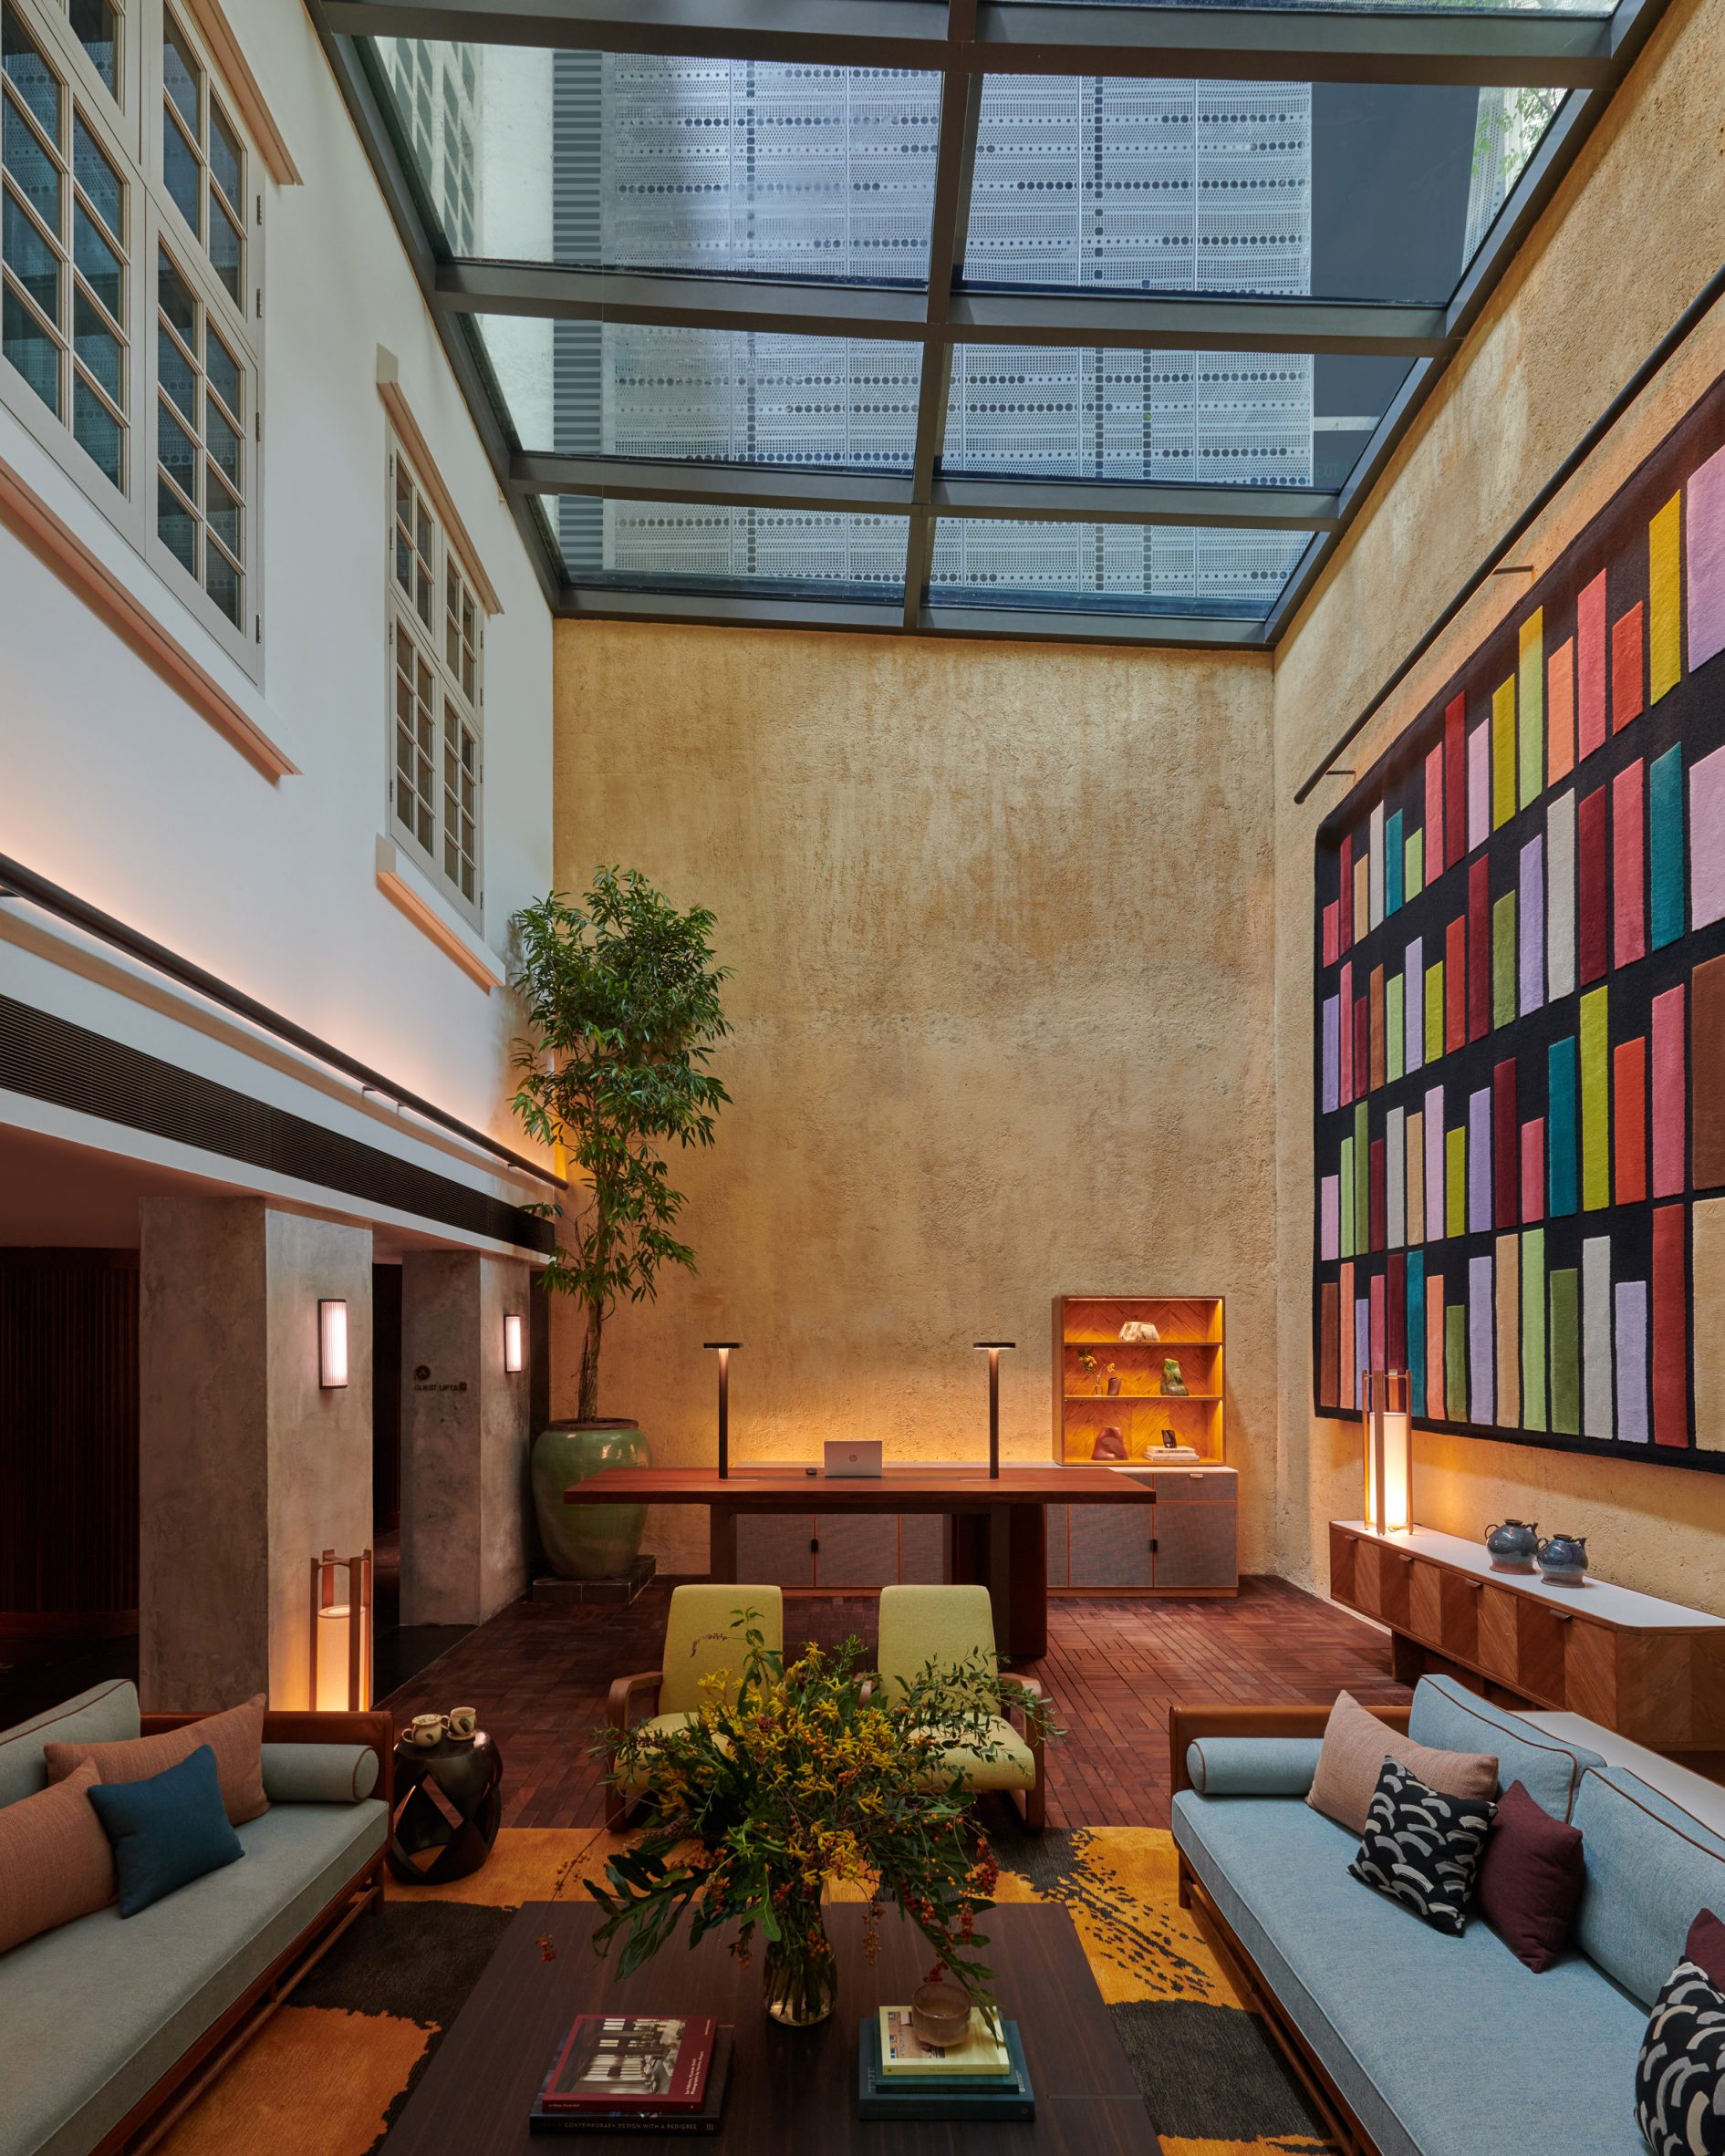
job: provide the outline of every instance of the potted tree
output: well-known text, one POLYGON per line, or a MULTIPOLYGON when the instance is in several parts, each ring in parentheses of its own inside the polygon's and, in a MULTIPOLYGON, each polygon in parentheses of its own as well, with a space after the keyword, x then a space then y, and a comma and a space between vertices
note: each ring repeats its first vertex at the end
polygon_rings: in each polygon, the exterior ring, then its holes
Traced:
POLYGON ((532 1482, 542 1543, 559 1575, 578 1579, 619 1577, 635 1560, 645 1521, 644 1507, 566 1507, 564 1489, 606 1465, 647 1465, 648 1446, 635 1418, 599 1415, 599 1370, 604 1325, 620 1301, 655 1299, 660 1270, 669 1263, 694 1270, 695 1252, 672 1233, 686 1200, 670 1183, 664 1148, 712 1145, 717 1111, 730 1097, 707 1067, 714 1045, 730 1032, 719 995, 727 970, 713 964, 712 912, 698 907, 681 913, 639 871, 600 867, 577 905, 555 893, 514 916, 517 959, 513 982, 524 1003, 529 1033, 516 1044, 514 1110, 527 1132, 546 1145, 560 1145, 588 1189, 571 1227, 564 1227, 543 1278, 547 1291, 572 1296, 586 1314, 574 1417, 552 1424, 535 1439, 532 1482))

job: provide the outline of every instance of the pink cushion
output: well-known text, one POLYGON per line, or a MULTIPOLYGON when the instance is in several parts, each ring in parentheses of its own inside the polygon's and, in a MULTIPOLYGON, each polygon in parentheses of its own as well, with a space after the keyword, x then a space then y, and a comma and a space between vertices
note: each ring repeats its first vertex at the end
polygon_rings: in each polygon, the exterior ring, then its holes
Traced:
POLYGON ((1338 1695, 1326 1725, 1320 1757, 1306 1803, 1357 1835, 1363 1834, 1369 1807, 1386 1756, 1392 1758, 1432 1789, 1455 1798, 1491 1799, 1497 1791, 1498 1762, 1494 1757, 1449 1752, 1422 1745, 1393 1731, 1345 1690, 1338 1695))
POLYGON ((244 1705, 189 1723, 176 1729, 134 1739, 83 1744, 49 1743, 43 1747, 50 1783, 59 1783, 86 1760, 95 1767, 97 1778, 109 1785, 147 1779, 182 1761, 201 1746, 208 1745, 214 1753, 222 1795, 230 1823, 237 1825, 263 1814, 269 1807, 262 1783, 261 1752, 265 1698, 261 1693, 244 1705))
POLYGON ((50 1788, 0 1808, 0 1953, 108 1905, 117 1895, 116 1871, 110 1846, 87 1793, 99 1778, 94 1767, 86 1762, 50 1788))

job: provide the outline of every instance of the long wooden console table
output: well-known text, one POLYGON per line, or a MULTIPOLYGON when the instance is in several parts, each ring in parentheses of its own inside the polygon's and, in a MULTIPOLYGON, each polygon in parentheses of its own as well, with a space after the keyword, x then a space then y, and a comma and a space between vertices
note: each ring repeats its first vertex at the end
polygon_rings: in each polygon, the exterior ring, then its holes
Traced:
POLYGON ((1334 1599, 1390 1629, 1395 1674, 1411 1685, 1435 1659, 1477 1674, 1517 1704, 1568 1710, 1665 1754, 1725 1751, 1725 1619, 1592 1579, 1573 1586, 1497 1569, 1481 1545, 1425 1528, 1380 1535, 1356 1520, 1330 1522, 1331 1590, 1334 1599))
POLYGON ((736 1523, 741 1514, 847 1511, 939 1514, 980 1525, 966 1564, 989 1588, 999 1649, 1015 1660, 1036 1659, 1047 1650, 1047 1587, 1045 1509, 1048 1505, 1155 1503, 1154 1487, 1105 1467, 1005 1468, 992 1480, 984 1469, 893 1470, 876 1477, 831 1477, 801 1472, 735 1473, 722 1480, 712 1469, 608 1467, 565 1491, 566 1503, 699 1504, 710 1508, 710 1575, 716 1582, 737 1581, 736 1523))

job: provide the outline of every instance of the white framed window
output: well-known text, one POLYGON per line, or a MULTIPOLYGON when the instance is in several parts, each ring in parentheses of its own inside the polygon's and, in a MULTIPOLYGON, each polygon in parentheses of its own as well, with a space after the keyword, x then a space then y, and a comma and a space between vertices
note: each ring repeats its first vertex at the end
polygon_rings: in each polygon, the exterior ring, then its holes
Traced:
POLYGON ((477 584, 409 456, 392 432, 389 443, 389 541, 387 630, 390 666, 390 806, 392 828, 472 923, 483 931, 483 713, 484 611, 477 584))
POLYGON ((190 20, 171 0, 0 0, 0 399, 249 674, 261 678, 260 519, 262 193, 251 192, 252 153, 190 20))

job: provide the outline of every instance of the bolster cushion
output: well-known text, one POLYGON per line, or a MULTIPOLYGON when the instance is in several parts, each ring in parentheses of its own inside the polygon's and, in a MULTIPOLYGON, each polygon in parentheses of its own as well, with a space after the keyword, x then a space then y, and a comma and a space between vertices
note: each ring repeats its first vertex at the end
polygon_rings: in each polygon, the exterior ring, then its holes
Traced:
POLYGON ((307 1743, 265 1743, 262 1747, 262 1775, 264 1792, 271 1803, 296 1802, 356 1803, 370 1795, 379 1778, 379 1761, 372 1747, 307 1743))
POLYGON ((1323 1745, 1319 1738, 1231 1737, 1196 1738, 1189 1745, 1186 1756, 1187 1773, 1193 1790, 1203 1796, 1305 1797, 1312 1786, 1323 1745))

